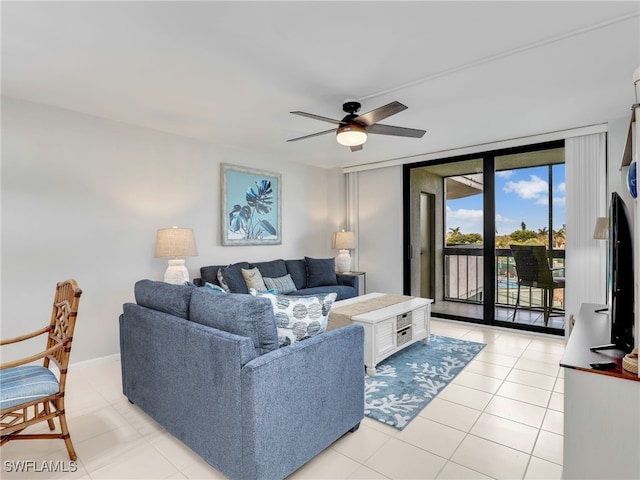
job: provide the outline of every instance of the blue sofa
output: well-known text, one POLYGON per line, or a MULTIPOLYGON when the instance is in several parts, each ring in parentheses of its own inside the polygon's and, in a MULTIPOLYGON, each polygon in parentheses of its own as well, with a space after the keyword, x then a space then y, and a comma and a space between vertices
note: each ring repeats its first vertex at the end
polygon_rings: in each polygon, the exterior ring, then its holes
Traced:
POLYGON ((364 333, 362 327, 353 325, 334 330, 279 348, 272 303, 268 298, 239 294, 219 294, 210 289, 145 280, 135 284, 136 303, 126 303, 119 319, 123 393, 136 405, 215 468, 231 479, 276 479, 288 476, 347 432, 356 430, 364 415, 364 333))
POLYGON ((308 295, 313 295, 336 292, 338 301, 357 296, 359 287, 358 283, 359 279, 357 275, 341 274, 336 274, 334 258, 319 259, 306 257, 302 259, 288 260, 280 259, 258 263, 240 262, 229 265, 217 265, 200 267, 201 278, 194 280, 195 285, 203 286, 207 282, 221 287, 219 271, 232 293, 250 293, 242 273, 242 269, 258 268, 262 277, 277 278, 289 275, 295 285, 296 290, 286 293, 293 296, 308 295))

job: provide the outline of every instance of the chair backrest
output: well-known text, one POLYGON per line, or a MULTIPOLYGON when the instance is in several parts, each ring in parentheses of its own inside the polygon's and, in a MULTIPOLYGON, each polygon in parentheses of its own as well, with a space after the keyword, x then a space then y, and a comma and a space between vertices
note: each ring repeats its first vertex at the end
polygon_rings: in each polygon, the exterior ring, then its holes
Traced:
POLYGON ((542 245, 509 245, 514 258, 519 281, 521 285, 545 288, 549 288, 553 287, 553 278, 547 255, 546 246, 542 245))
POLYGON ((64 387, 68 365, 80 298, 82 291, 78 286, 76 280, 70 279, 57 283, 52 312, 47 343, 47 350, 62 343, 63 347, 48 355, 44 360, 44 366, 48 368, 50 361, 53 361, 60 370, 60 378, 61 388, 64 387))

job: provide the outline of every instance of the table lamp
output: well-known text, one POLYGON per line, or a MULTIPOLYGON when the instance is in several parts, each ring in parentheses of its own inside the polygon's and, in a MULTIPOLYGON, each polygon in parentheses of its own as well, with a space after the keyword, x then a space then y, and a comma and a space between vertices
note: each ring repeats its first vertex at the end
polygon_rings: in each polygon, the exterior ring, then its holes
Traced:
POLYGON ((593 239, 602 240, 608 240, 609 221, 608 217, 598 217, 597 216, 593 235, 593 239))
POLYGON ((182 228, 175 227, 171 228, 159 229, 156 236, 155 258, 169 258, 168 263, 168 267, 164 275, 164 281, 171 284, 183 284, 189 280, 189 274, 185 264, 185 260, 179 257, 198 256, 193 230, 188 228, 182 228))
POLYGON ((339 255, 335 258, 336 266, 337 273, 349 273, 351 266, 351 258, 349 250, 356 247, 355 237, 355 233, 342 230, 339 232, 334 232, 333 237, 332 248, 339 250, 339 255))

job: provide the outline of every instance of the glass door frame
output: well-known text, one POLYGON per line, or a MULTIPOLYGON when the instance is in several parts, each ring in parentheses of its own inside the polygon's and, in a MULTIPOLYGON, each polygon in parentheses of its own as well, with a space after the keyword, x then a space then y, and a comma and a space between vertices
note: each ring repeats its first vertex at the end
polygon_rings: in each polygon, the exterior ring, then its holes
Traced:
MULTIPOLYGON (((403 293, 411 296, 411 263, 413 255, 411 241, 412 235, 411 212, 411 171, 417 168, 482 159, 483 169, 483 263, 483 298, 482 305, 483 315, 482 319, 457 315, 447 315, 448 318, 482 324, 559 335, 564 335, 564 330, 542 326, 497 320, 495 315, 496 301, 495 297, 496 291, 495 272, 496 252, 496 238, 495 171, 496 157, 560 148, 564 148, 565 140, 558 140, 523 146, 494 150, 407 164, 403 164, 403 243, 404 247, 403 264, 403 293)), ((439 212, 444 215, 444 211, 439 212)))

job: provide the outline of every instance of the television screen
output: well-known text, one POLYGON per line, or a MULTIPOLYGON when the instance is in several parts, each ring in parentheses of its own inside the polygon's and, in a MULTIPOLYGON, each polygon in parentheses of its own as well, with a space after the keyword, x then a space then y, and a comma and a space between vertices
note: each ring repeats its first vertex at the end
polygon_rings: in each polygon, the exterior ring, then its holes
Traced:
POLYGON ((625 352, 630 352, 634 346, 634 291, 633 246, 629 221, 625 203, 615 191, 612 195, 609 213, 609 270, 608 287, 611 327, 611 343, 625 352))

